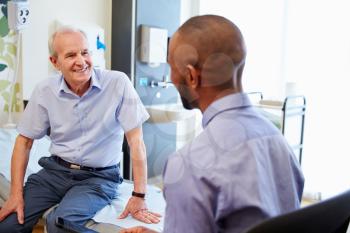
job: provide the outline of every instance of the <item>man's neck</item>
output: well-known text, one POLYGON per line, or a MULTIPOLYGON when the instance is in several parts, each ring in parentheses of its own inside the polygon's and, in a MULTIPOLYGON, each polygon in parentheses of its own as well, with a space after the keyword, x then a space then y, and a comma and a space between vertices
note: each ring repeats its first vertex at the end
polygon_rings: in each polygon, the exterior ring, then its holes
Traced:
POLYGON ((203 113, 209 106, 211 104, 215 101, 229 95, 236 93, 242 92, 243 91, 239 90, 233 88, 229 88, 231 89, 227 89, 219 91, 214 89, 212 89, 202 90, 200 94, 202 97, 198 104, 201 111, 203 113))
POLYGON ((91 77, 87 82, 78 84, 77 85, 73 84, 70 84, 67 82, 66 81, 67 85, 71 91, 81 97, 85 92, 89 89, 91 81, 91 77))

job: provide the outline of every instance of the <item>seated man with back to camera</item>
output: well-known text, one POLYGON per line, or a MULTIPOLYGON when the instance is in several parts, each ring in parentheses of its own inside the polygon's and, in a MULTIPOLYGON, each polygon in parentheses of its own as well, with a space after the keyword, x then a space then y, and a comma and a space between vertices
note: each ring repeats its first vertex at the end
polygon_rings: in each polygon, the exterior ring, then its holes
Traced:
MULTIPOLYGON (((184 147, 169 157, 164 172, 164 196, 167 204, 166 208, 164 232, 208 233, 221 232, 242 233, 265 219, 295 210, 299 208, 303 190, 304 180, 300 167, 292 150, 279 130, 253 107, 247 95, 242 90, 242 76, 246 55, 246 49, 243 37, 238 27, 226 18, 213 15, 205 15, 191 18, 180 27, 170 41, 168 61, 171 67, 171 80, 179 91, 184 107, 188 109, 199 108, 203 114, 203 132, 184 147)), ((141 227, 135 227, 122 232, 151 232, 151 230, 141 227)))
POLYGON ((149 223, 159 222, 159 215, 148 211, 143 197, 146 191, 147 168, 145 147, 142 136, 142 123, 149 117, 137 94, 127 76, 123 73, 116 71, 101 70, 93 69, 93 64, 88 47, 88 43, 85 33, 72 27, 62 27, 52 34, 49 43, 50 61, 62 74, 44 81, 37 85, 18 125, 18 135, 14 148, 11 165, 11 189, 9 198, 0 212, 0 232, 31 232, 34 226, 45 211, 54 205, 59 204, 47 217, 46 221, 48 232, 66 232, 55 225, 56 219, 60 217, 76 224, 83 225, 101 209, 115 198, 117 189, 122 180, 119 170, 119 164, 122 154, 122 147, 124 132, 130 147, 134 179, 134 191, 120 217, 124 218, 130 214, 136 219, 149 223), (43 168, 40 172, 30 175, 23 188, 24 176, 29 158, 29 153, 34 140, 43 137, 49 128, 51 141, 50 157, 43 157, 38 161, 43 168))

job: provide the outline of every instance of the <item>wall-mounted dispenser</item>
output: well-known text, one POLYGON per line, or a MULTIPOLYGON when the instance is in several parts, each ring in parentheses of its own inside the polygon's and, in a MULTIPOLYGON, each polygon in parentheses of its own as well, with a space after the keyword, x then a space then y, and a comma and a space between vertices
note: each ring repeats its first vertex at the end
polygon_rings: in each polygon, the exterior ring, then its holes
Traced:
POLYGON ((152 66, 156 66, 160 63, 166 63, 167 61, 168 34, 168 30, 166 29, 148 26, 146 25, 141 25, 141 40, 140 57, 140 61, 147 63, 152 66))

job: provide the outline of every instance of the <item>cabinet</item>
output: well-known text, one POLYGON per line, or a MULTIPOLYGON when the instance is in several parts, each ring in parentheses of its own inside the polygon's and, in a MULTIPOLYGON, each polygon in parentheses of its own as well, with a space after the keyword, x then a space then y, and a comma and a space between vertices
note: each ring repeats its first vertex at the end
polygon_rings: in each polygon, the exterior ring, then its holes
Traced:
MULTIPOLYGON (((178 93, 175 87, 171 85, 159 85, 167 82, 170 75, 170 70, 167 63, 162 62, 157 66, 152 66, 140 58, 140 54, 143 46, 141 34, 144 27, 157 28, 161 28, 167 32, 166 39, 166 46, 168 44, 168 40, 178 28, 180 24, 180 12, 181 0, 175 0, 167 1, 161 0, 112 0, 112 42, 111 65, 113 70, 118 70, 127 74, 132 82, 143 104, 148 106, 161 105, 168 105, 175 104, 178 99, 178 93)), ((148 176, 153 177, 161 174, 168 155, 172 154, 176 149, 176 123, 170 122, 160 124, 156 123, 146 122, 143 126, 143 131, 147 154, 148 166, 148 176)), ((123 176, 127 179, 132 179, 131 163, 127 143, 124 143, 123 150, 124 154, 123 169, 123 176)))

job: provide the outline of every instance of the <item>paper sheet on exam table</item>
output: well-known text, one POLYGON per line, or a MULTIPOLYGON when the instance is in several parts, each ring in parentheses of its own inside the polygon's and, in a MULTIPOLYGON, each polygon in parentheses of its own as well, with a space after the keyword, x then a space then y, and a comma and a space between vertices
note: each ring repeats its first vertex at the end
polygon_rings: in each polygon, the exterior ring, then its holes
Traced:
POLYGON ((165 201, 162 192, 159 188, 152 186, 147 186, 147 195, 146 202, 148 207, 150 211, 158 213, 162 215, 159 224, 147 224, 139 221, 133 218, 129 215, 126 219, 118 219, 118 217, 122 212, 127 203, 131 193, 133 189, 133 184, 123 182, 118 188, 120 193, 116 199, 109 205, 104 208, 95 215, 93 221, 113 224, 123 228, 128 228, 138 226, 143 226, 159 232, 161 232, 163 228, 164 223, 165 207, 165 201))

